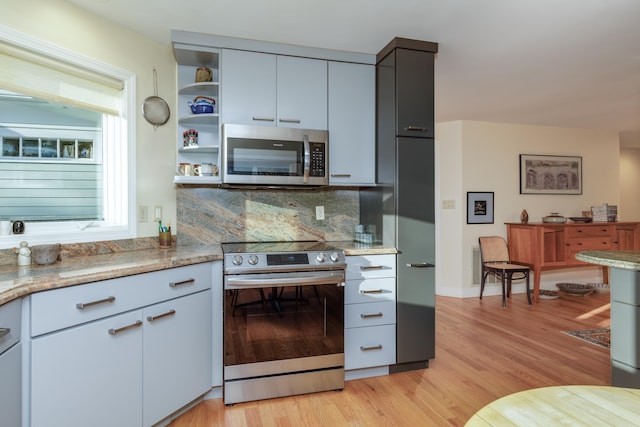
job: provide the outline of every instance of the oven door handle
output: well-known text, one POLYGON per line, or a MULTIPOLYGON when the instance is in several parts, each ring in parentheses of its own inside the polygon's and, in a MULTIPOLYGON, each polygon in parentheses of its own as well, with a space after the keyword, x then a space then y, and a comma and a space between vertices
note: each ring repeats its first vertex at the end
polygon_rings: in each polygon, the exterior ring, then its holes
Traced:
POLYGON ((226 282, 226 288, 228 289, 238 287, 242 288, 247 287, 259 287, 282 286, 322 285, 327 284, 340 284, 344 282, 344 275, 328 275, 326 276, 310 276, 306 277, 278 278, 239 278, 227 277, 226 282))

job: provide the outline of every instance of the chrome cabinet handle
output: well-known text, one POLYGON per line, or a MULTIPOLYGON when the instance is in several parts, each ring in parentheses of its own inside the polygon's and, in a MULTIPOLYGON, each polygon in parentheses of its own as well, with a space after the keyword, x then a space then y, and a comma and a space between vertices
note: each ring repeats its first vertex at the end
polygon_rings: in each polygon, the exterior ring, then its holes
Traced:
POLYGON ((377 312, 379 313, 371 314, 362 314, 359 316, 363 319, 378 317, 383 317, 383 313, 381 312, 377 312))
POLYGON ((173 309, 169 310, 169 311, 162 314, 157 315, 153 316, 148 316, 147 319, 150 322, 166 317, 170 316, 175 315, 176 311, 173 309))
POLYGON ((360 290, 360 293, 363 294, 379 294, 383 293, 383 290, 381 289, 374 289, 370 290, 360 290))
POLYGON ((111 296, 107 297, 107 298, 90 302, 86 303, 78 303, 76 304, 76 308, 81 310, 92 306, 108 303, 113 303, 115 300, 115 296, 111 296))
POLYGON ((329 176, 336 178, 350 178, 351 176, 351 174, 332 174, 329 176))
POLYGON ((428 130, 428 128, 415 126, 407 126, 405 129, 405 130, 410 131, 414 131, 427 132, 428 130))
POLYGON ((114 328, 108 329, 108 333, 112 335, 115 335, 130 329, 135 328, 142 326, 143 321, 139 320, 138 319, 135 323, 119 328, 114 329, 114 328))
POLYGON ((9 328, 0 328, 0 339, 4 337, 10 333, 11 331, 11 329, 9 328))
POLYGON ((275 118, 271 117, 264 117, 254 116, 253 115, 252 120, 257 121, 266 121, 271 122, 275 121, 275 118))
POLYGON ((302 122, 300 121, 302 120, 298 119, 281 118, 280 117, 279 122, 286 123, 296 123, 298 124, 302 122))
POLYGON ((193 284, 195 283, 195 279, 193 278, 192 278, 182 281, 168 283, 171 288, 176 287, 184 285, 193 284))
POLYGON ((435 265, 434 264, 426 263, 409 263, 408 262, 407 267, 418 268, 428 268, 435 267, 435 265))
POLYGON ((360 346, 361 351, 382 350, 381 349, 384 347, 381 345, 378 345, 374 346, 360 346))
POLYGON ((373 270, 380 270, 384 268, 382 265, 372 265, 368 266, 360 266, 360 268, 362 271, 373 270))

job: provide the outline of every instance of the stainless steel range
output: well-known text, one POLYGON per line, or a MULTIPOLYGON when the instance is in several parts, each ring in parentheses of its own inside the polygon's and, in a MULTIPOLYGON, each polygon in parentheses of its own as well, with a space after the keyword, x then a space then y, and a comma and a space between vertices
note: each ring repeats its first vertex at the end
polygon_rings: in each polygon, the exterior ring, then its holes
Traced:
POLYGON ((301 242, 226 243, 222 245, 224 257, 224 400, 226 404, 321 391, 344 389, 344 319, 343 310, 345 271, 346 265, 344 252, 322 242, 301 242))

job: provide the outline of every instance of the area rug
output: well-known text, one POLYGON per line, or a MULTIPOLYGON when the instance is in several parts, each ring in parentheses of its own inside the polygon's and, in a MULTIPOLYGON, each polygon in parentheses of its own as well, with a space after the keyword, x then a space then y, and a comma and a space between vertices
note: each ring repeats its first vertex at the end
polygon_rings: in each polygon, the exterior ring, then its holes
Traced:
POLYGON ((590 343, 606 348, 610 348, 610 328, 594 328, 596 329, 577 330, 569 331, 565 331, 567 334, 583 340, 590 343))

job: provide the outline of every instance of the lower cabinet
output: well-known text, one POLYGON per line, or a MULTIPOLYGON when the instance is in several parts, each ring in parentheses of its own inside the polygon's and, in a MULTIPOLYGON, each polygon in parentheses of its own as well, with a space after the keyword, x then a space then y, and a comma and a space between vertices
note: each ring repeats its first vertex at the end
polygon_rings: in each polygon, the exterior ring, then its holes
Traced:
POLYGON ((347 256, 347 264, 345 294, 345 370, 352 370, 370 368, 392 365, 396 363, 396 264, 394 255, 371 255, 367 256, 347 256))
POLYGON ((0 425, 10 427, 21 427, 22 419, 22 349, 20 341, 21 333, 21 299, 17 299, 4 305, 0 306, 0 425))
POLYGON ((34 324, 46 324, 49 316, 55 315, 55 308, 39 315, 38 308, 45 306, 49 298, 59 303, 58 315, 63 317, 75 309, 92 318, 92 310, 116 310, 118 306, 129 307, 132 301, 144 300, 154 302, 131 310, 52 331, 45 331, 31 340, 31 392, 30 407, 32 427, 47 426, 150 426, 162 420, 211 389, 212 369, 212 328, 211 263, 191 266, 123 278, 130 286, 106 288, 108 298, 87 298, 84 292, 97 284, 89 284, 31 295, 34 324), (164 287, 169 287, 175 294, 169 299, 164 287), (83 307, 76 301, 85 301, 83 307))

